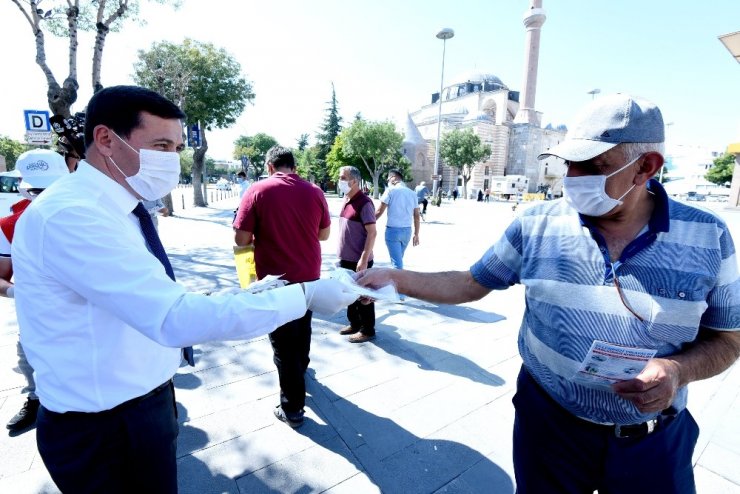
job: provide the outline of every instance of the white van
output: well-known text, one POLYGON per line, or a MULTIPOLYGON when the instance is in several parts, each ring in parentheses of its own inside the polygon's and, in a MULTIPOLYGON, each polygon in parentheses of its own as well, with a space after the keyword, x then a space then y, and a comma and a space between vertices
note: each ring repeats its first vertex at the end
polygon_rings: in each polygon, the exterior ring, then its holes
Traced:
POLYGON ((14 204, 22 199, 22 197, 19 192, 18 187, 21 181, 21 174, 16 170, 6 172, 0 172, 0 217, 6 216, 11 213, 10 207, 14 204))

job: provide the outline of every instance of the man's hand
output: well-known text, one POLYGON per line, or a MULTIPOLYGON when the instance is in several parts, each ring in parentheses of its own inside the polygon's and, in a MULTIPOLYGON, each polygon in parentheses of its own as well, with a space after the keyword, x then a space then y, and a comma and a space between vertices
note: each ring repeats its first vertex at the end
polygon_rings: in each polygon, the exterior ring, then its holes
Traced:
POLYGON ((680 381, 680 367, 675 361, 659 358, 655 358, 650 360, 641 373, 634 379, 614 384, 612 388, 619 396, 630 401, 643 413, 659 412, 669 407, 674 400, 680 381))
POLYGON ((367 259, 362 259, 362 258, 358 261, 357 266, 355 271, 358 272, 358 273, 367 269, 368 262, 367 259))
POLYGON ((359 285, 373 289, 378 289, 388 285, 395 283, 392 276, 396 270, 389 268, 371 268, 373 269, 366 270, 355 275, 355 280, 359 285))
MULTIPOLYGON (((391 284, 395 285, 395 281, 392 278, 392 274, 398 270, 387 268, 373 268, 368 270, 360 271, 359 268, 354 280, 358 283, 358 285, 374 289, 378 289, 391 284)), ((375 301, 374 299, 364 296, 359 299, 365 305, 369 304, 375 301)))
POLYGON ((418 246, 419 244, 419 236, 418 234, 414 234, 413 237, 413 246, 418 246))
POLYGON ((332 315, 345 308, 356 301, 358 297, 357 293, 352 293, 345 284, 333 279, 320 279, 315 281, 303 283, 307 308, 315 312, 326 315, 332 315))

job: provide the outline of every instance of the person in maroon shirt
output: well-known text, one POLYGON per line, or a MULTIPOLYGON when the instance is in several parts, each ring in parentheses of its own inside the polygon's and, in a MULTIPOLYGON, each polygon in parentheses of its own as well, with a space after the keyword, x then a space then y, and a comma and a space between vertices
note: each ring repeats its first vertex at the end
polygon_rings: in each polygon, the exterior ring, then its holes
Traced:
MULTIPOLYGON (((375 208, 371 199, 360 190, 361 173, 357 168, 352 166, 345 166, 340 168, 339 181, 339 187, 345 198, 339 221, 339 237, 338 255, 341 267, 359 272, 372 267, 373 263, 373 249, 377 234, 376 227, 375 208)), ((343 335, 351 335, 348 340, 353 343, 361 343, 375 338, 375 316, 374 303, 364 304, 358 300, 347 307, 347 318, 350 324, 339 332, 343 335)))
MULTIPOLYGON (((258 280, 270 275, 280 275, 291 284, 319 279, 321 264, 321 250, 319 242, 328 239, 331 222, 327 203, 322 191, 316 186, 300 178, 295 172, 295 161, 291 151, 278 145, 267 151, 265 162, 271 177, 253 184, 242 197, 236 218, 233 223, 236 245, 245 246, 254 243, 255 264, 258 280)), ((305 386, 304 375, 309 363, 312 313, 309 309, 303 317, 283 325, 269 335, 280 382, 280 403, 275 410, 275 417, 293 427, 299 427, 303 422, 305 399, 305 386)))

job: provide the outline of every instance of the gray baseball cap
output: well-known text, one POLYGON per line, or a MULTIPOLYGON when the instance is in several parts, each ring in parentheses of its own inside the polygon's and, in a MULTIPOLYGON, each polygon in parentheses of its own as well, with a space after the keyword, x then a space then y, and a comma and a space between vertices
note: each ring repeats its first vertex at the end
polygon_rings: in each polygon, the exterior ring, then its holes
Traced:
POLYGON ((659 107, 645 99, 624 94, 612 94, 595 99, 578 113, 571 124, 564 141, 538 156, 539 160, 551 156, 556 156, 568 161, 587 161, 611 149, 621 143, 664 143, 664 123, 659 107))

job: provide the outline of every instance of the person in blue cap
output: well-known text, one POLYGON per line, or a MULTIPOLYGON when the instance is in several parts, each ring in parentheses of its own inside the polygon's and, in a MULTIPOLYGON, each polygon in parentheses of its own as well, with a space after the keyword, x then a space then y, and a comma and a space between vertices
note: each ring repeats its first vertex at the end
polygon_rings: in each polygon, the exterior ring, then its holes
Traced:
POLYGON ((539 156, 558 156, 567 163, 563 199, 544 202, 526 210, 511 223, 503 235, 469 270, 433 273, 373 268, 360 275, 359 284, 376 288, 393 282, 401 293, 432 302, 452 304, 473 301, 518 283, 525 286, 526 304, 518 342, 523 364, 516 384, 513 457, 518 493, 556 493, 695 493, 692 456, 700 430, 687 408, 688 383, 717 375, 732 365, 740 354, 740 280, 734 244, 726 223, 712 213, 670 199, 655 177, 664 163, 664 125, 660 109, 648 100, 619 93, 594 100, 577 115, 564 141, 539 156), (597 356, 605 358, 618 372, 607 370, 597 356))

